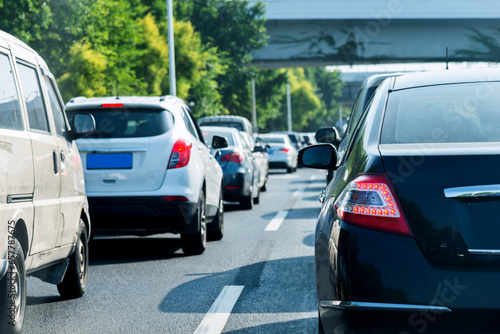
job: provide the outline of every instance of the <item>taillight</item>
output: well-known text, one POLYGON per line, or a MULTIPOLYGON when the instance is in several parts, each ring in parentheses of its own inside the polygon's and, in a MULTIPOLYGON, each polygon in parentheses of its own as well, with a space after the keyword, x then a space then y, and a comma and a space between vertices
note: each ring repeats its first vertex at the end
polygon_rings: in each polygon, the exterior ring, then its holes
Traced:
POLYGON ((189 163, 191 152, 192 144, 187 142, 182 139, 180 139, 175 142, 170 158, 168 169, 180 168, 185 166, 189 163))
POLYGON ((291 150, 287 148, 281 148, 280 150, 284 152, 285 153, 286 153, 291 150))
POLYGON ((233 162, 240 163, 243 161, 244 157, 242 153, 238 152, 233 152, 231 153, 225 154, 220 157, 220 161, 223 162, 233 162))
POLYGON ((388 180, 384 174, 359 175, 346 187, 338 199, 335 203, 335 208, 338 216, 347 223, 370 229, 411 237, 412 235, 398 200, 395 196, 395 192, 392 189, 388 180))

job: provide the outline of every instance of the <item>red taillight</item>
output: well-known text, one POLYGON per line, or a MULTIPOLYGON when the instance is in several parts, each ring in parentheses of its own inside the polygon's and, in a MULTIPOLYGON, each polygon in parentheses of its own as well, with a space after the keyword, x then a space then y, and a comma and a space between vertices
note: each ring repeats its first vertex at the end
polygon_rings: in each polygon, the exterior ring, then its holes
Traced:
POLYGON ((287 148, 281 148, 280 150, 284 152, 285 153, 286 153, 291 150, 287 148))
POLYGON ((114 103, 116 104, 102 104, 101 107, 106 108, 123 108, 124 106, 125 105, 118 103, 114 103))
POLYGON ((221 156, 220 161, 223 162, 233 162, 240 163, 242 162, 244 157, 242 153, 238 152, 233 152, 231 153, 225 154, 221 156))
POLYGON ((187 142, 182 139, 180 139, 175 142, 170 158, 168 169, 180 168, 185 166, 189 163, 192 145, 192 144, 187 142))
POLYGON ((161 196, 162 198, 168 202, 179 201, 190 201, 184 196, 161 196))
POLYGON ((345 222, 362 227, 395 234, 412 237, 412 234, 401 209, 398 199, 394 196, 395 192, 391 188, 390 183, 384 174, 373 174, 371 175, 362 175, 355 178, 344 190, 338 199, 335 203, 337 215, 345 222))

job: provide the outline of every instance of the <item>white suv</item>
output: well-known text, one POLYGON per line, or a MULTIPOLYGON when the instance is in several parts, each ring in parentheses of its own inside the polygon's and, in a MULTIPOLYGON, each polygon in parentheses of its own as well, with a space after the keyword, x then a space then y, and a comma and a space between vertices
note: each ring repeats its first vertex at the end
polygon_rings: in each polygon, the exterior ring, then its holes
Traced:
MULTIPOLYGON (((168 232, 181 234, 182 248, 185 254, 201 254, 206 248, 207 232, 212 239, 222 239, 223 232, 222 170, 206 145, 202 134, 190 110, 181 99, 171 96, 158 97, 127 97, 73 98, 66 105, 68 116, 71 120, 74 113, 83 112, 92 114, 96 121, 96 131, 90 136, 77 141, 83 163, 90 209, 94 232, 101 234, 126 234, 145 235, 168 232)), ((228 146, 225 138, 217 137, 211 145, 228 146)))
MULTIPOLYGON (((0 145, 0 216, 1 220, 0 237, 0 333, 21 333, 26 301, 26 275, 33 275, 47 282, 56 284, 62 297, 73 298, 82 296, 86 288, 88 261, 88 237, 90 233, 90 223, 84 186, 84 175, 78 150, 73 140, 88 133, 81 127, 70 127, 64 112, 64 106, 54 79, 43 59, 32 49, 12 36, 0 31, 0 145)), ((94 128, 93 116, 77 114, 74 119, 80 124, 88 126, 88 132, 94 128)))

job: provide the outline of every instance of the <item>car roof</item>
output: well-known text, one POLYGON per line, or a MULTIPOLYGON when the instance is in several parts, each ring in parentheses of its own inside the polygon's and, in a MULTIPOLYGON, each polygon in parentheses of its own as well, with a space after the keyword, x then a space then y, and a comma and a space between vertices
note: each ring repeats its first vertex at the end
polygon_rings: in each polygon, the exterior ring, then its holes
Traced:
POLYGON ((131 108, 142 107, 160 107, 165 108, 170 105, 170 106, 178 103, 184 103, 181 99, 174 96, 110 96, 106 97, 95 97, 91 98, 81 97, 73 97, 66 105, 66 109, 79 109, 100 107, 103 104, 115 104, 122 103, 131 108))
POLYGON ((264 134, 258 134, 257 138, 258 137, 262 137, 260 138, 266 137, 266 138, 270 137, 285 138, 289 138, 287 134, 281 133, 266 133, 264 134))
POLYGON ((396 77, 392 89, 397 90, 425 86, 473 82, 500 81, 500 68, 476 68, 472 69, 466 69, 446 70, 422 72, 404 75, 396 77))
POLYGON ((231 121, 240 123, 244 123, 249 127, 251 128, 251 124, 249 120, 246 118, 241 116, 233 115, 216 115, 212 116, 205 116, 198 119, 198 123, 200 124, 205 122, 206 123, 214 122, 215 123, 221 121, 231 121))

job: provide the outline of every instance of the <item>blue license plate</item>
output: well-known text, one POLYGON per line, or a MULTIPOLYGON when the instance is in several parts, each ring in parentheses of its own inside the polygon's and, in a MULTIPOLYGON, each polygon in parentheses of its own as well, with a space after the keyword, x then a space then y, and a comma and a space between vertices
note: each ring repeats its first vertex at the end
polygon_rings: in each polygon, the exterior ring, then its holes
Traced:
POLYGON ((132 153, 93 153, 87 155, 87 169, 132 169, 132 153))

